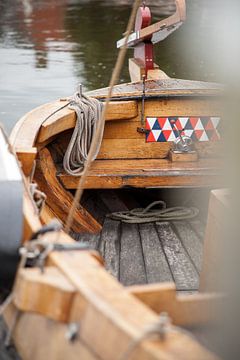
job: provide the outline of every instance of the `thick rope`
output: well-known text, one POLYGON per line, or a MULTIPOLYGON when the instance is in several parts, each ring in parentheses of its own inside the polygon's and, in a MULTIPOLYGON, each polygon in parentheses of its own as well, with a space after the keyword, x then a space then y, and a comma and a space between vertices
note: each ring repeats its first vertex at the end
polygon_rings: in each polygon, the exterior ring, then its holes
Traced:
POLYGON ((106 216, 114 220, 119 220, 125 223, 140 224, 144 223, 157 222, 173 221, 182 220, 186 220, 191 219, 195 217, 199 214, 199 209, 192 207, 176 207, 166 208, 165 202, 161 201, 155 201, 149 205, 145 208, 137 208, 132 210, 119 212, 115 212, 106 216), (161 206, 161 209, 152 209, 157 206, 161 206))
MULTIPOLYGON (((77 118, 76 125, 74 130, 70 141, 63 159, 63 166, 65 171, 70 175, 74 176, 78 176, 82 175, 84 168, 85 163, 87 159, 91 144, 93 138, 94 138, 97 128, 100 123, 101 115, 103 107, 102 103, 96 99, 92 98, 76 93, 69 104, 69 108, 75 111, 77 118)), ((97 156, 100 149, 103 133, 104 128, 105 127, 101 126, 98 142, 93 155, 91 161, 95 160, 97 156)))
POLYGON ((124 46, 120 49, 116 63, 111 77, 107 98, 102 113, 100 121, 92 141, 85 165, 81 176, 78 185, 72 205, 69 212, 65 227, 65 232, 69 233, 72 224, 74 213, 76 210, 83 194, 84 186, 91 163, 97 148, 98 149, 100 136, 105 125, 105 120, 106 114, 112 94, 113 88, 117 82, 123 65, 126 54, 127 48, 127 42, 130 34, 134 26, 134 23, 137 11, 141 3, 141 0, 135 0, 130 17, 127 28, 125 42, 124 46))

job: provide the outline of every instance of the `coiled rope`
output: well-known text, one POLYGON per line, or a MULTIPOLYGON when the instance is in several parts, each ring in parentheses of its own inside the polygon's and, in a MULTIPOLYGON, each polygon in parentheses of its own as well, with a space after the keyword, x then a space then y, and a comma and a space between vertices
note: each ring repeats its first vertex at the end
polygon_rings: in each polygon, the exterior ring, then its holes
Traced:
POLYGON ((116 212, 106 215, 110 218, 114 220, 119 220, 125 223, 140 224, 144 223, 157 222, 173 221, 180 220, 184 220, 191 219, 195 217, 199 214, 199 210, 194 207, 175 207, 167 208, 165 201, 155 201, 149 205, 145 208, 137 208, 132 210, 119 212, 116 212), (161 208, 152 209, 157 206, 161 208))
POLYGON ((79 93, 75 93, 68 107, 76 112, 77 119, 75 128, 63 159, 63 165, 64 169, 69 175, 76 176, 82 175, 89 152, 92 140, 95 136, 98 125, 101 127, 93 154, 91 158, 91 161, 95 160, 99 152, 102 140, 104 128, 103 124, 100 121, 103 107, 103 103, 98 100, 79 93))

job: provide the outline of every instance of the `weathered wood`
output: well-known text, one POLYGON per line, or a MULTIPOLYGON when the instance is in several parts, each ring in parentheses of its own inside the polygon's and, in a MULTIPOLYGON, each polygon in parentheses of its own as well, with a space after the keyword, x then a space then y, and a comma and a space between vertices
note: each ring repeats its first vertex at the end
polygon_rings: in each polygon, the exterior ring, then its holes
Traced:
MULTIPOLYGON (((106 188, 104 189, 119 188, 127 186, 140 187, 160 187, 207 186, 220 186, 223 181, 219 176, 220 172, 221 162, 216 159, 200 160, 195 163, 173 163, 166 159, 159 160, 155 159, 150 159, 142 160, 97 160, 93 162, 86 180, 84 187, 89 189, 106 188)), ((79 179, 78 177, 74 177, 64 173, 59 170, 58 177, 67 189, 76 189, 79 179)))
POLYGON ((36 312, 54 320, 62 322, 67 322, 69 318, 69 313, 75 292, 75 288, 69 282, 62 274, 59 270, 53 267, 46 267, 44 273, 41 273, 40 269, 36 268, 30 268, 20 269, 14 288, 14 305, 20 310, 26 312, 36 312))
POLYGON ((170 223, 160 223, 162 224, 156 225, 160 239, 170 267, 172 272, 172 274, 178 290, 197 290, 199 283, 198 274, 188 255, 181 242, 176 235, 171 227, 170 223))
POLYGON ((171 272, 169 268, 168 263, 163 250, 157 233, 154 224, 139 224, 139 229, 143 251, 144 258, 146 271, 147 282, 150 283, 159 282, 172 281, 173 280, 171 272))
POLYGON ((131 286, 125 289, 135 296, 154 311, 158 314, 163 312, 167 312, 171 319, 174 325, 183 326, 194 326, 209 325, 217 320, 219 308, 223 305, 224 297, 219 294, 207 294, 177 295, 175 286, 172 283, 159 284, 140 286, 131 286))
MULTIPOLYGON (((22 359, 27 360, 41 360, 45 359, 52 360, 78 360, 80 355, 82 360, 100 360, 93 351, 79 340, 75 342, 70 342, 66 337, 67 328, 66 324, 56 322, 52 320, 37 314, 25 313, 22 312, 16 324, 13 335, 15 344, 22 359)), ((13 319, 16 308, 12 305, 7 308, 5 316, 8 325, 10 325, 13 319)))
MULTIPOLYGON (((74 111, 66 107, 46 120, 41 126, 37 141, 39 143, 44 142, 50 138, 64 131, 75 127, 76 121, 76 115, 74 111)), ((138 109, 136 101, 125 101, 123 102, 110 102, 109 107, 106 114, 106 121, 119 120, 124 120, 133 118, 138 115, 138 109)))
POLYGON ((181 240, 184 247, 196 268, 199 274, 201 272, 202 262, 202 257, 203 247, 201 242, 199 238, 189 225, 184 221, 175 221, 177 222, 173 222, 175 228, 181 240))
POLYGON ((124 285, 143 284, 147 281, 146 277, 146 273, 140 236, 138 228, 136 224, 128 224, 122 223, 121 241, 120 264, 120 280, 124 285))
POLYGON ((103 229, 101 236, 102 247, 104 247, 104 253, 103 255, 105 263, 106 270, 111 274, 117 279, 119 279, 120 255, 120 222, 111 220, 111 219, 106 218, 104 222, 103 229))
POLYGON ((228 198, 229 194, 229 191, 225 189, 215 190, 211 192, 209 204, 208 217, 204 242, 203 259, 203 263, 202 270, 200 278, 200 292, 217 291, 221 291, 222 285, 221 286, 222 278, 220 273, 225 262, 224 255, 225 252, 224 247, 224 236, 226 233, 226 215, 229 210, 229 202, 228 198))
MULTIPOLYGON (((73 200, 73 196, 63 188, 56 178, 56 169, 52 159, 50 153, 46 147, 39 152, 39 159, 36 166, 35 177, 38 184, 42 191, 44 191, 47 196, 46 203, 63 223, 65 223, 69 210, 73 200)), ((72 230, 78 232, 91 232, 96 233, 101 230, 101 226, 80 204, 75 212, 73 221, 72 230)))
MULTIPOLYGON (((224 87, 218 84, 214 83, 210 83, 198 81, 185 80, 179 79, 166 79, 164 80, 146 80, 146 95, 158 95, 163 97, 180 96, 209 96, 213 95, 218 96, 223 96, 224 87)), ((124 96, 142 96, 142 80, 141 82, 121 84, 114 87, 112 97, 117 98, 124 96)), ((108 87, 88 92, 88 96, 93 96, 97 98, 106 98, 109 91, 108 87)))
POLYGON ((34 147, 32 148, 16 148, 15 150, 19 161, 20 161, 22 167, 23 173, 24 171, 25 176, 30 176, 33 168, 34 162, 36 158, 37 153, 37 149, 34 147))

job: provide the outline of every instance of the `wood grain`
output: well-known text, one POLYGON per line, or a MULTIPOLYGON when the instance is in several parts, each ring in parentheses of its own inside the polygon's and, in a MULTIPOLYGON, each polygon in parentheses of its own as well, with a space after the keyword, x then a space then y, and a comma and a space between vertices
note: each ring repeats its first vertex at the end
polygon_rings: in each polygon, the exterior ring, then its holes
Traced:
MULTIPOLYGON (((44 191, 47 196, 46 203, 54 213, 62 222, 64 224, 68 215, 69 209, 71 205, 73 200, 73 196, 61 186, 56 177, 56 169, 54 164, 50 153, 46 147, 39 152, 39 159, 37 163, 35 174, 35 178, 38 184, 42 191, 44 191)), ((72 230, 78 232, 91 232, 96 233, 101 230, 101 226, 80 204, 75 212, 73 221, 72 230)))

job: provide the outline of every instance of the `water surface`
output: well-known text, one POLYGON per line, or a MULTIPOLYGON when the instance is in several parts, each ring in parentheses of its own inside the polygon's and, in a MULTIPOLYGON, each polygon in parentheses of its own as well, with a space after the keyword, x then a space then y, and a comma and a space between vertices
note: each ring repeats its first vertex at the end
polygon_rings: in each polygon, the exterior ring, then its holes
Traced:
MULTIPOLYGON (((117 56, 116 41, 121 38, 126 26, 129 16, 132 2, 127 0, 0 0, 0 120, 8 132, 24 113, 39 105, 73 93, 78 83, 83 83, 86 90, 107 86, 117 56)), ((216 80, 214 62, 213 41, 209 35, 211 28, 211 19, 214 14, 214 8, 213 3, 206 0, 187 0, 187 7, 188 18, 184 26, 162 43, 157 45, 155 51, 156 61, 165 72, 174 77, 190 79, 200 79, 209 81, 216 80)), ((174 10, 173 1, 160 0, 146 2, 152 7, 153 15, 153 22, 169 14, 174 10)), ((129 77, 126 63, 119 81, 123 82, 128 81, 129 77)), ((132 54, 129 49, 128 56, 132 54)))

